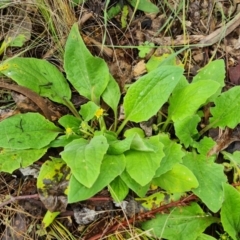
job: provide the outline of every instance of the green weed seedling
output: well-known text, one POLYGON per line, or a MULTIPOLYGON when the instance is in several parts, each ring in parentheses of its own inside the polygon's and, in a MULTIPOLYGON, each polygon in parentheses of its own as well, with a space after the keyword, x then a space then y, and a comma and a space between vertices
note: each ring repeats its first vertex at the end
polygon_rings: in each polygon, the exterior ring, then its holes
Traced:
MULTIPOLYGON (((240 121, 239 101, 240 97, 240 87, 234 87, 228 91, 222 93, 225 74, 224 62, 220 60, 213 61, 199 71, 190 84, 183 75, 183 67, 170 64, 175 61, 164 61, 132 84, 123 99, 124 120, 119 123, 118 116, 121 93, 118 85, 109 72, 107 65, 103 59, 92 56, 86 47, 79 33, 77 24, 74 24, 66 41, 64 60, 64 68, 67 78, 53 65, 44 60, 16 57, 3 62, 0 66, 0 72, 18 83, 53 101, 67 106, 73 114, 60 117, 57 126, 38 113, 28 113, 16 115, 0 122, 0 171, 11 173, 21 167, 27 167, 42 157, 49 148, 64 147, 59 157, 50 159, 42 165, 37 182, 37 186, 40 197, 48 210, 56 213, 51 215, 51 219, 65 209, 67 204, 85 200, 93 196, 107 186, 115 201, 121 201, 127 196, 130 188, 142 200, 149 209, 171 201, 176 201, 190 193, 194 193, 206 207, 204 212, 198 202, 179 208, 172 208, 169 213, 159 215, 154 219, 142 224, 144 230, 153 229, 156 236, 167 239, 209 239, 203 232, 209 225, 220 220, 209 213, 221 211, 221 220, 225 231, 234 239, 238 239, 239 226, 232 223, 239 222, 239 214, 234 210, 240 208, 240 193, 227 183, 223 165, 215 163, 216 155, 209 155, 210 151, 216 144, 212 138, 203 135, 209 128, 235 128, 240 121), (158 121, 155 125, 155 134, 147 138, 141 128, 129 126, 147 121, 154 116, 158 116, 158 121), (89 101, 76 110, 72 103, 69 83, 83 96, 89 101), (199 131, 203 114, 201 109, 210 102, 211 116, 206 127, 199 131), (146 197, 146 193, 154 186, 162 190, 153 196, 146 197), (106 111, 103 107, 102 102, 108 105, 111 112, 106 111), (164 105, 169 107, 167 113, 162 115, 164 105), (108 118, 107 114, 112 114, 114 118, 108 118)), ((234 165, 237 160, 237 155, 232 157, 234 165)), ((45 224, 49 226, 49 219, 45 219, 45 224)))

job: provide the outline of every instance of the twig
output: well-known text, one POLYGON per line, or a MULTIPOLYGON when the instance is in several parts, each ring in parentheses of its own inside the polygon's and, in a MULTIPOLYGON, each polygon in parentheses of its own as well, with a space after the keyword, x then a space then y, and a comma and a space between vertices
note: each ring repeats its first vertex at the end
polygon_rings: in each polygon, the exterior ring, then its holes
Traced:
POLYGON ((195 47, 203 47, 210 46, 220 41, 229 34, 240 25, 240 11, 234 18, 225 25, 206 36, 202 35, 190 35, 186 37, 182 36, 184 35, 179 35, 174 38, 170 37, 158 37, 154 36, 155 32, 148 30, 146 34, 146 40, 152 42, 161 46, 177 46, 181 45, 194 44, 195 47))
MULTIPOLYGON (((129 225, 130 224, 136 222, 136 220, 140 221, 144 221, 146 219, 153 218, 156 213, 163 212, 167 210, 172 207, 175 207, 184 206, 190 202, 198 199, 198 197, 194 195, 190 195, 190 196, 184 198, 180 200, 164 205, 152 210, 147 212, 141 213, 133 217, 115 225, 105 230, 104 235, 106 235, 114 232, 129 225)), ((101 233, 94 236, 87 240, 97 240, 103 237, 103 233, 101 233)))
POLYGON ((39 195, 37 194, 33 194, 35 195, 30 195, 18 196, 14 197, 10 195, 10 199, 0 204, 0 208, 1 208, 6 205, 18 200, 29 199, 39 199, 39 195))
POLYGON ((213 32, 207 36, 198 43, 200 46, 198 47, 203 47, 212 45, 216 43, 229 34, 240 25, 240 11, 234 18, 225 25, 218 29, 213 32))

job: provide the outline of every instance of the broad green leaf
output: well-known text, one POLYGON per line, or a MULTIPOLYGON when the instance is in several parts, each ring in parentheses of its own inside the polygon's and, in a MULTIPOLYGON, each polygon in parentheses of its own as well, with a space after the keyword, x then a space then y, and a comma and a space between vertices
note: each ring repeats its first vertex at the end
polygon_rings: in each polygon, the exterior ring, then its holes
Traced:
POLYGON ((130 149, 131 144, 134 137, 135 136, 132 136, 128 137, 122 140, 119 140, 115 139, 117 140, 108 141, 109 145, 108 154, 116 155, 121 154, 125 152, 130 149))
POLYGON ((125 183, 122 179, 118 176, 111 182, 109 186, 109 190, 111 194, 111 195, 115 202, 119 202, 123 201, 128 194, 129 190, 128 186, 125 183))
POLYGON ((1 149, 0 152, 0 172, 6 172, 11 173, 15 170, 20 168, 24 168, 30 165, 41 158, 47 151, 47 148, 43 148, 39 149, 25 149, 21 150, 13 149, 1 149))
POLYGON ((181 120, 174 122, 174 127, 176 135, 179 139, 182 144, 184 144, 185 148, 188 148, 190 144, 191 145, 192 145, 194 141, 194 135, 195 137, 198 133, 197 126, 201 119, 198 115, 194 114, 196 115, 191 116, 187 116, 187 117, 181 120))
POLYGON ((79 139, 79 135, 73 133, 73 134, 68 135, 64 135, 60 136, 56 139, 51 142, 48 146, 49 148, 52 147, 54 148, 59 147, 64 147, 71 142, 76 139, 79 139))
POLYGON ((223 184, 224 192, 224 200, 221 211, 221 221, 223 225, 224 230, 230 235, 233 240, 239 240, 240 238, 240 213, 239 215, 240 209, 240 193, 230 185, 228 184, 223 184))
POLYGON ((101 164, 105 154, 109 146, 105 137, 103 136, 94 136, 88 144, 88 140, 81 139, 75 140, 68 144, 65 148, 61 155, 63 159, 71 169, 72 173, 76 179, 78 181, 86 187, 91 188, 98 177, 100 173, 101 164))
POLYGON ((205 103, 207 99, 213 95, 218 89, 220 85, 216 82, 211 80, 202 80, 204 81, 199 81, 195 83, 192 83, 176 92, 171 96, 169 110, 168 108, 169 114, 168 119, 170 119, 174 121, 179 121, 189 116, 190 116, 194 115, 201 105, 205 103))
POLYGON ((157 137, 146 138, 142 138, 138 133, 134 134, 130 147, 130 149, 140 151, 151 152, 155 152, 159 150, 159 138, 157 137))
POLYGON ((160 142, 164 145, 163 150, 163 151, 165 155, 162 160, 160 166, 157 170, 155 176, 156 177, 158 177, 170 170, 171 170, 176 163, 178 163, 182 162, 182 157, 185 155, 183 151, 182 150, 182 146, 171 140, 170 140, 168 135, 163 133, 160 133, 159 136, 160 142))
POLYGON ((157 208, 161 206, 169 203, 173 201, 177 201, 181 198, 183 194, 181 193, 179 193, 169 194, 165 192, 158 192, 143 198, 135 198, 135 200, 140 201, 142 206, 146 209, 149 210, 153 210, 151 209, 157 208))
POLYGON ((217 240, 217 239, 209 235, 202 233, 197 237, 197 239, 195 240, 217 240))
POLYGON ((208 64, 203 68, 199 70, 198 74, 194 77, 192 81, 193 83, 198 81, 207 80, 212 80, 218 82, 220 85, 218 90, 216 94, 215 93, 215 97, 221 93, 222 87, 226 86, 225 85, 224 81, 225 79, 225 65, 223 60, 221 59, 222 60, 217 60, 213 61, 208 64))
POLYGON ((42 166, 39 175, 37 179, 37 187, 40 199, 48 210, 52 212, 59 211, 65 211, 68 203, 67 200, 68 188, 70 176, 70 168, 67 167, 65 162, 61 159, 54 158, 51 160, 46 161, 42 166))
POLYGON ((188 169, 188 168, 181 164, 177 163, 178 164, 175 164, 171 170, 163 174, 159 177, 153 179, 153 184, 158 186, 170 193, 180 193, 184 192, 189 191, 199 186, 198 181, 194 175, 191 170, 188 169))
POLYGON ((70 100, 71 96, 71 91, 67 82, 63 75, 56 67, 45 60, 32 58, 26 58, 16 57, 6 61, 0 65, 0 71, 5 75, 13 80, 19 84, 19 85, 24 86, 32 90, 42 96, 47 97, 53 101, 58 103, 65 104, 65 100, 70 100))
POLYGON ((127 186, 131 189, 140 197, 144 197, 149 189, 150 185, 150 183, 149 183, 144 186, 142 186, 135 181, 135 180, 131 178, 129 174, 125 170, 120 176, 122 180, 126 183, 127 186))
POLYGON ((215 102, 215 107, 210 108, 210 109, 212 116, 210 119, 210 123, 213 128, 215 127, 219 127, 224 128, 227 126, 232 129, 236 127, 239 122, 240 124, 240 111, 238 111, 240 104, 240 100, 239 102, 240 96, 240 86, 236 86, 225 92, 220 95, 219 97, 215 99, 214 104, 215 102))
POLYGON ((177 240, 193 240, 197 238, 205 229, 213 223, 218 222, 218 218, 213 217, 210 215, 203 212, 203 211, 197 203, 193 203, 189 206, 185 206, 180 208, 174 208, 167 214, 159 214, 153 219, 142 224, 142 228, 145 230, 153 229, 153 235, 160 239, 177 240))
POLYGON ((149 1, 147 0, 127 0, 133 7, 139 10, 141 10, 145 12, 152 13, 157 13, 159 12, 159 8, 155 5, 149 1))
POLYGON ((112 109, 114 112, 116 118, 117 116, 117 111, 118 105, 120 98, 121 94, 120 89, 117 83, 114 78, 110 75, 108 84, 102 95, 102 100, 103 98, 104 102, 108 104, 112 109))
POLYGON ((96 113, 99 108, 99 106, 94 103, 95 102, 90 101, 85 104, 81 105, 81 107, 80 112, 79 112, 82 117, 83 117, 84 121, 88 121, 94 118, 94 117, 96 113))
POLYGON ((144 129, 142 129, 138 127, 133 127, 131 128, 126 130, 123 135, 125 136, 123 137, 127 137, 126 138, 134 135, 137 134, 142 138, 146 137, 145 136, 145 134, 143 130, 144 129))
POLYGON ((114 139, 110 141, 107 142, 109 142, 109 146, 108 153, 111 154, 121 154, 125 152, 130 149, 135 150, 141 151, 152 152, 158 151, 158 147, 157 138, 156 141, 157 144, 151 142, 153 141, 149 139, 145 139, 141 137, 140 137, 138 133, 132 133, 134 134, 127 135, 125 139, 121 140, 114 139))
POLYGON ((65 48, 64 63, 64 68, 66 72, 68 79, 77 91, 82 95, 92 101, 98 104, 100 100, 100 96, 102 95, 108 84, 109 78, 109 71, 108 67, 106 63, 103 59, 96 57, 92 56, 88 49, 86 47, 79 33, 78 26, 76 22, 72 28, 68 37, 65 48))
MULTIPOLYGON (((155 52, 150 58, 147 63, 146 66, 147 71, 149 72, 155 69, 161 65, 162 67, 163 65, 178 66, 183 67, 183 65, 179 59, 178 60, 177 55, 173 56, 174 54, 174 53, 173 49, 169 47, 165 47, 163 51, 161 46, 155 52), (161 53, 162 52, 164 53, 161 53)), ((138 48, 139 50, 139 47, 138 48)))
POLYGON ((199 183, 199 187, 192 190, 194 194, 198 196, 206 205, 212 212, 217 212, 221 208, 223 200, 223 193, 222 184, 228 180, 224 174, 224 170, 222 165, 214 163, 215 158, 211 157, 207 158, 206 155, 199 155, 195 153, 188 153, 183 159, 183 164, 189 168, 193 172, 197 179, 199 183))
POLYGON ((136 81, 135 83, 130 86, 124 99, 124 103, 123 104, 125 112, 125 119, 136 122, 146 121, 156 113, 168 99, 173 90, 179 81, 182 75, 183 71, 180 67, 170 66, 164 66, 156 69, 147 74, 136 81))
POLYGON ((189 83, 185 76, 184 75, 182 76, 181 77, 178 83, 175 88, 174 87, 173 93, 177 92, 181 89, 188 86, 189 84, 189 83))
POLYGON ((68 202, 71 203, 85 200, 93 196, 105 187, 124 171, 125 165, 125 158, 123 154, 119 155, 105 155, 101 166, 100 174, 95 182, 92 186, 91 188, 88 188, 83 185, 72 175, 70 180, 69 187, 68 202))
POLYGON ((144 186, 150 182, 151 181, 160 165, 162 158, 164 157, 163 146, 159 141, 158 135, 150 138, 149 141, 157 147, 158 147, 158 150, 154 152, 150 152, 131 150, 125 152, 126 160, 126 169, 129 175, 138 183, 142 186, 144 186))
POLYGON ((37 113, 27 113, 25 114, 21 114, 15 115, 4 120, 0 124, 0 130, 1 134, 0 143, 0 147, 5 148, 11 148, 16 150, 19 149, 26 149, 30 148, 39 149, 44 147, 48 145, 51 141, 55 139, 56 137, 62 130, 57 127, 51 122, 46 119, 41 115, 37 113))
MULTIPOLYGON (((158 67, 159 67, 160 63, 161 63, 168 58, 171 53, 165 53, 159 56, 157 56, 154 54, 151 56, 146 65, 146 68, 148 72, 150 72, 154 70, 158 67)), ((170 65, 174 66, 174 64, 176 60, 176 58, 172 58, 169 62, 169 66, 170 65)), ((170 48, 169 51, 171 51, 170 48)), ((139 47, 138 48, 139 50, 139 47)))

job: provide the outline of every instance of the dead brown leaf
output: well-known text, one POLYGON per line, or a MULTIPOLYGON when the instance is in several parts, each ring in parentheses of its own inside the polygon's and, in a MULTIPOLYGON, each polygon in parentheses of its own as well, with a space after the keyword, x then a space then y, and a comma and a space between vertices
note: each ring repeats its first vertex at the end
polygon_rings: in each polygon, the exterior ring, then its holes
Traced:
POLYGON ((230 67, 228 71, 229 77, 230 82, 231 82, 236 85, 240 85, 240 60, 239 58, 237 65, 233 67, 230 67))

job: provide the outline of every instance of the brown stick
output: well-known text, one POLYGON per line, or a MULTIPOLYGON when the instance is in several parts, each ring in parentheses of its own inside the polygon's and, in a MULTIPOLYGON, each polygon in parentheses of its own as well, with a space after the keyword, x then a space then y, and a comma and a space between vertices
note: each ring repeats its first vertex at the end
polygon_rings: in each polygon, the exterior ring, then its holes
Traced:
MULTIPOLYGON (((142 221, 143 221, 148 218, 154 216, 154 214, 162 212, 172 207, 184 206, 190 202, 195 200, 199 198, 198 197, 194 195, 190 195, 178 201, 172 202, 168 204, 161 206, 148 212, 141 213, 136 216, 133 217, 122 222, 117 222, 117 224, 105 230, 104 236, 106 236, 106 235, 114 232, 127 226, 132 223, 136 222, 137 220, 142 221)), ((98 234, 87 240, 97 240, 102 238, 103 236, 103 234, 98 234)))
POLYGON ((0 88, 4 88, 18 92, 24 95, 34 102, 41 110, 45 117, 51 121, 53 116, 57 115, 56 114, 48 108, 47 104, 45 102, 44 98, 43 98, 36 93, 29 89, 25 87, 17 85, 5 83, 6 82, 0 82, 0 88))
POLYGON ((1 208, 6 205, 18 200, 29 199, 34 199, 32 198, 36 199, 39 199, 39 195, 37 194, 33 194, 35 195, 30 195, 18 196, 15 197, 11 196, 10 195, 10 199, 0 204, 0 208, 1 208))
POLYGON ((200 47, 203 47, 212 45, 215 43, 216 43, 229 34, 240 25, 240 11, 235 17, 224 26, 216 30, 201 40, 198 44, 200 44, 200 47))

